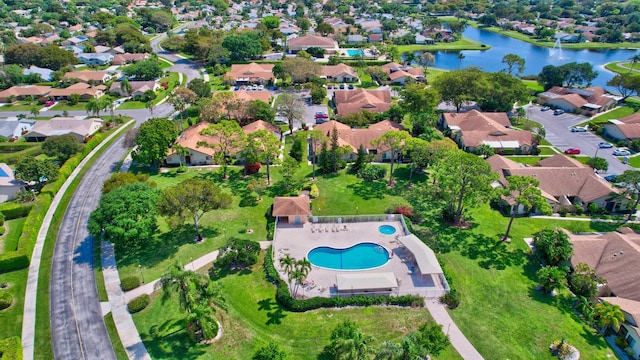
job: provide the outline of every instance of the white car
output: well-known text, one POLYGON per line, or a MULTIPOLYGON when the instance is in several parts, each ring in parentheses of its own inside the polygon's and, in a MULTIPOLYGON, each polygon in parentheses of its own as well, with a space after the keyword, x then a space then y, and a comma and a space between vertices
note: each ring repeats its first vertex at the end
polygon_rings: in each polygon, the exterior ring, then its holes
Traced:
POLYGON ((630 156, 630 152, 628 150, 620 149, 616 149, 613 151, 613 155, 616 156, 630 156))

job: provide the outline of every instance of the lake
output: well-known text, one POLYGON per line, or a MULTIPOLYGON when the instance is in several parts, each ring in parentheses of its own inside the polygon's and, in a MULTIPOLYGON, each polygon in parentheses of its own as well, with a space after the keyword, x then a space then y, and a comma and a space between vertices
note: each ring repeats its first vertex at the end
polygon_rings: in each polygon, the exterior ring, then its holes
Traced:
POLYGON ((436 59, 435 67, 450 70, 472 66, 476 66, 488 72, 495 72, 503 70, 506 66, 501 62, 504 55, 512 53, 524 58, 526 67, 523 75, 538 75, 545 65, 557 66, 571 62, 576 62, 580 63, 589 62, 600 74, 591 84, 606 87, 606 82, 615 75, 604 68, 604 64, 615 61, 625 61, 637 54, 638 50, 615 49, 605 50, 573 50, 539 47, 523 41, 468 26, 462 35, 466 37, 492 47, 488 50, 480 51, 475 50, 463 51, 464 59, 458 60, 459 51, 451 52, 440 51, 434 54, 436 59))

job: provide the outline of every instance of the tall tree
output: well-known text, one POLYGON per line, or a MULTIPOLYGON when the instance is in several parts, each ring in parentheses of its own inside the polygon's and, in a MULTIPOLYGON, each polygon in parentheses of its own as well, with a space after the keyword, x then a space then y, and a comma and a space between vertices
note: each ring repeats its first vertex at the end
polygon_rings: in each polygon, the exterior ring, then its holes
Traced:
POLYGON ((429 142, 419 138, 410 138, 406 147, 404 151, 406 155, 410 162, 409 178, 408 182, 408 186, 411 186, 412 182, 412 178, 413 174, 416 169, 423 169, 428 165, 428 161, 430 154, 429 142))
POLYGON ((440 197, 444 203, 445 208, 443 213, 446 219, 452 221, 456 226, 461 223, 465 207, 470 206, 474 206, 480 202, 490 197, 492 190, 491 184, 498 177, 491 169, 489 164, 477 156, 460 150, 455 150, 444 153, 435 166, 434 178, 437 186, 437 190, 440 197))
POLYGON ((418 64, 422 66, 424 69, 425 76, 427 74, 427 70, 429 66, 433 66, 435 63, 435 56, 430 52, 425 51, 425 52, 420 55, 417 59, 418 64))
POLYGON ((148 59, 140 61, 134 64, 125 67, 121 70, 127 77, 132 78, 138 81, 147 81, 154 80, 162 76, 163 72, 158 60, 154 58, 148 58, 148 59))
POLYGON ((48 156, 57 158, 58 162, 62 164, 72 156, 76 154, 82 150, 83 146, 74 135, 70 134, 55 136, 48 136, 42 146, 43 152, 48 156))
POLYGON ((622 74, 617 74, 606 83, 607 86, 615 87, 618 92, 623 96, 622 103, 629 97, 640 93, 640 75, 622 74))
POLYGON ((223 177, 227 179, 227 172, 228 162, 232 161, 233 157, 242 149, 246 141, 246 135, 242 129, 236 121, 223 120, 219 123, 210 125, 201 131, 201 134, 210 136, 215 139, 215 143, 212 144, 204 142, 197 145, 202 146, 206 146, 215 149, 218 155, 221 160, 221 164, 223 168, 223 177))
POLYGON ((400 91, 401 99, 399 104, 404 111, 412 113, 428 113, 432 112, 440 100, 440 96, 437 91, 437 90, 432 87, 427 87, 422 84, 408 84, 400 91))
POLYGON ((100 112, 103 110, 102 105, 99 99, 97 98, 93 98, 93 97, 86 103, 85 108, 87 114, 93 114, 97 117, 99 117, 100 112))
POLYGON ((34 105, 32 106, 31 107, 30 112, 33 116, 34 114, 34 120, 37 120, 37 118, 40 112, 40 107, 38 105, 34 105))
POLYGON ((89 233, 96 238, 100 238, 103 234, 105 239, 114 243, 116 249, 122 253, 126 251, 137 251, 149 243, 157 232, 156 211, 157 191, 144 183, 135 183, 122 186, 107 193, 101 198, 98 208, 91 213, 88 224, 89 233))
POLYGON ((120 88, 126 96, 130 96, 132 91, 132 86, 129 81, 130 80, 126 79, 126 78, 120 81, 120 88))
POLYGON ((193 221, 197 236, 199 240, 204 239, 199 227, 199 221, 204 214, 213 210, 230 207, 231 201, 231 196, 223 192, 214 184, 210 181, 193 178, 184 181, 177 185, 166 188, 161 193, 158 203, 158 211, 160 215, 177 218, 178 223, 183 223, 186 218, 190 217, 193 221))
POLYGON ((281 144, 280 140, 271 132, 267 130, 258 130, 248 135, 248 142, 255 145, 250 147, 254 150, 258 160, 265 163, 267 167, 267 183, 269 186, 271 182, 270 173, 270 166, 278 160, 278 156, 280 152, 281 144))
POLYGON ((187 86, 188 89, 194 92, 198 99, 211 97, 212 91, 210 83, 206 82, 200 78, 196 78, 191 80, 187 86))
POLYGON ((607 328, 612 327, 618 333, 621 324, 625 321, 624 315, 619 306, 611 304, 606 301, 596 305, 595 310, 595 317, 598 324, 601 328, 602 335, 605 333, 607 328))
POLYGON ((282 69, 285 76, 290 76, 293 83, 305 83, 320 76, 322 71, 322 66, 318 63, 304 57, 298 57, 288 58, 282 62, 282 69))
POLYGON ((31 157, 25 157, 16 164, 14 172, 15 178, 23 181, 27 183, 29 188, 39 192, 47 182, 55 181, 58 177, 59 167, 52 162, 31 157))
POLYGON ((506 54, 502 59, 502 63, 507 65, 506 72, 509 74, 513 74, 514 70, 516 71, 516 74, 521 74, 525 69, 525 59, 524 59, 516 54, 506 54))
POLYGON ((353 360, 366 360, 375 352, 371 346, 375 339, 373 337, 366 335, 352 322, 346 319, 344 322, 338 324, 331 333, 331 342, 329 345, 329 351, 336 359, 353 360))
POLYGON ((142 124, 138 135, 136 139, 136 147, 132 154, 132 159, 137 162, 148 164, 152 166, 158 166, 162 160, 166 158, 169 148, 176 138, 177 134, 177 129, 173 122, 167 119, 161 118, 152 118, 142 124))
POLYGON ((520 176, 514 175, 507 178, 508 183, 503 194, 507 199, 511 201, 510 206, 510 218, 507 229, 502 240, 505 241, 509 238, 511 227, 516 215, 521 208, 525 213, 534 208, 544 214, 551 214, 551 208, 542 195, 540 189, 538 188, 540 184, 538 180, 529 176, 520 176))
POLYGON ((442 100, 453 104, 459 112, 464 102, 469 101, 476 100, 478 94, 485 94, 490 86, 484 73, 478 68, 471 67, 461 70, 455 70, 444 73, 434 80, 432 85, 441 95, 442 100))
POLYGON ((289 93, 284 93, 279 95, 276 101, 276 104, 279 111, 286 120, 289 126, 290 134, 293 134, 294 123, 301 121, 306 113, 304 103, 301 98, 297 94, 289 93))
POLYGON ((323 133, 319 130, 311 130, 307 132, 309 144, 310 152, 310 159, 312 163, 312 179, 315 179, 315 169, 317 161, 317 154, 322 141, 324 137, 323 133))
POLYGON ((545 264, 552 266, 556 266, 570 259, 573 253, 573 249, 572 245, 569 241, 568 235, 563 231, 559 229, 555 230, 543 230, 534 234, 534 239, 533 243, 539 256, 545 264))
POLYGON ((389 151, 390 155, 389 157, 390 161, 390 174, 388 183, 388 187, 393 185, 393 171, 394 163, 398 160, 398 156, 402 154, 409 145, 410 140, 412 137, 407 131, 388 131, 380 136, 379 138, 371 141, 371 144, 379 148, 383 151, 389 151))
POLYGON ((186 108, 190 105, 196 101, 197 97, 196 93, 190 89, 181 87, 175 89, 171 97, 172 104, 176 110, 180 115, 180 117, 183 117, 183 113, 186 108))
POLYGON ((637 207, 640 202, 640 171, 632 170, 626 170, 623 174, 619 175, 616 179, 616 186, 623 188, 623 194, 633 199, 633 205, 630 210, 627 220, 631 220, 636 211, 637 207))

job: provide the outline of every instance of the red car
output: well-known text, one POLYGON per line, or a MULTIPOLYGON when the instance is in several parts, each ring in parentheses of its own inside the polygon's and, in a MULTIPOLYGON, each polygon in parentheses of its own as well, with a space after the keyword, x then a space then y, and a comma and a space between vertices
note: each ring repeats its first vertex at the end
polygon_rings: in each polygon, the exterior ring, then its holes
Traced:
POLYGON ((582 153, 580 152, 582 151, 578 148, 569 148, 564 151, 565 154, 572 154, 574 155, 582 153))
POLYGON ((48 100, 45 104, 46 107, 49 107, 54 105, 55 104, 55 100, 48 100))
POLYGON ((316 112, 315 115, 316 120, 317 118, 321 118, 325 119, 328 118, 328 114, 325 112, 316 112))

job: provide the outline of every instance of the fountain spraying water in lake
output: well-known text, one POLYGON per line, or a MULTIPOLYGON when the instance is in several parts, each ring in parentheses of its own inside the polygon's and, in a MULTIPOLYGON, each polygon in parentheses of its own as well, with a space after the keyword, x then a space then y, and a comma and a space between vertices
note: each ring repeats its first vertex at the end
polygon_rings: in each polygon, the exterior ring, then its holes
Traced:
POLYGON ((560 38, 557 38, 553 46, 550 50, 550 57, 551 57, 558 60, 562 60, 566 59, 563 56, 562 51, 562 47, 561 43, 560 38))

